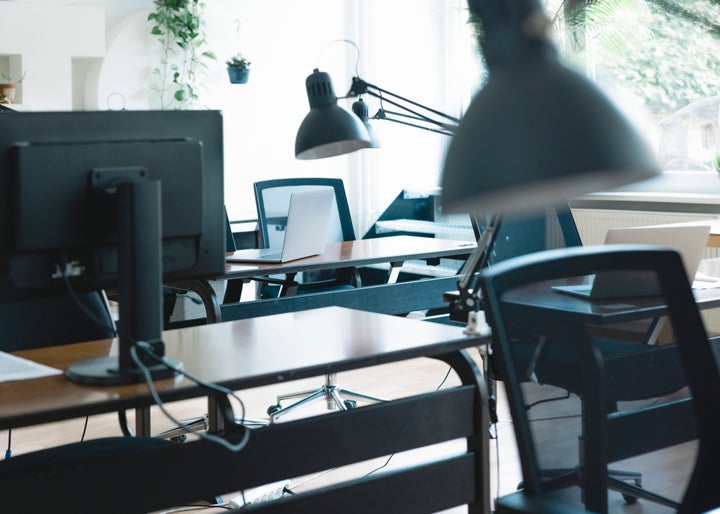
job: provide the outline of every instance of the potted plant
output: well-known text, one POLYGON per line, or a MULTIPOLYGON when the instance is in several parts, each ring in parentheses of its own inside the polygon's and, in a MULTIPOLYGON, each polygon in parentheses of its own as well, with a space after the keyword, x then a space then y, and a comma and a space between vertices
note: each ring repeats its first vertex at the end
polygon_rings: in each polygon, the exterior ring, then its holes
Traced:
POLYGON ((25 76, 25 73, 17 80, 5 72, 0 71, 0 103, 5 104, 9 104, 14 103, 18 84, 21 83, 25 76))
POLYGON ((162 54, 159 65, 151 71, 157 80, 150 85, 150 89, 156 93, 159 99, 161 109, 193 109, 198 105, 200 91, 204 86, 203 81, 210 61, 216 61, 216 55, 209 50, 206 35, 205 16, 206 4, 201 0, 154 0, 155 8, 146 18, 151 24, 151 34, 156 37, 161 46, 162 54))
POLYGON ((231 83, 236 84, 243 84, 248 82, 251 62, 241 54, 237 54, 226 61, 227 69, 229 77, 231 83))

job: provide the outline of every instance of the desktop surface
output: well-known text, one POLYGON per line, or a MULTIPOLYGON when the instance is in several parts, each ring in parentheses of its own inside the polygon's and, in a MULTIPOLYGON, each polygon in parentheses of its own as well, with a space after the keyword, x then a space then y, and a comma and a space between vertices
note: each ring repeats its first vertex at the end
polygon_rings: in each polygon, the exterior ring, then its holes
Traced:
POLYGON ((477 247, 475 242, 441 239, 413 236, 391 236, 338 243, 327 243, 323 253, 288 263, 276 264, 244 264, 227 262, 224 278, 247 278, 259 275, 258 271, 265 273, 287 273, 305 271, 316 269, 328 269, 351 265, 358 267, 377 263, 446 257, 459 257, 472 252, 477 247))
MULTIPOLYGON (((664 314, 666 307, 659 297, 654 296, 619 298, 615 298, 607 300, 592 300, 585 298, 578 298, 553 290, 552 285, 565 285, 572 282, 564 281, 555 281, 551 283, 541 283, 518 289, 509 293, 505 296, 504 301, 514 304, 518 308, 536 316, 551 315, 584 323, 610 324, 650 318, 664 314)), ((720 288, 706 288, 693 290, 699 309, 710 309, 720 306, 720 288)))
MULTIPOLYGON (((187 371, 205 380, 221 384, 232 389, 254 387, 423 356, 430 357, 485 343, 485 338, 465 336, 462 328, 337 307, 331 307, 167 331, 163 336, 168 356, 182 361, 187 371)), ((28 380, 0 383, 0 429, 34 424, 123 409, 150 406, 152 402, 145 384, 106 386, 79 385, 59 375, 28 380)), ((100 357, 116 350, 116 341, 104 340, 16 352, 19 356, 63 370, 78 359, 100 357)), ((207 393, 185 378, 177 377, 155 381, 158 391, 167 402, 202 396, 207 393)))

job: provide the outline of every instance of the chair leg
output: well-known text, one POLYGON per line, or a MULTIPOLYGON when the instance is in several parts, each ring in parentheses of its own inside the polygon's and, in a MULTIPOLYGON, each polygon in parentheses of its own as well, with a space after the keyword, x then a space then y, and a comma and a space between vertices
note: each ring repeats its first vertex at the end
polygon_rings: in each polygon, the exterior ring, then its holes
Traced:
POLYGON ((278 418, 303 406, 320 399, 325 399, 327 403, 327 410, 347 410, 354 407, 357 400, 369 402, 381 402, 385 401, 384 399, 340 387, 336 383, 336 373, 325 375, 325 381, 324 385, 317 389, 309 390, 277 396, 277 404, 269 407, 267 412, 270 417, 270 423, 275 422, 278 418), (285 407, 282 407, 282 401, 298 398, 301 399, 285 407))
POLYGON ((634 503, 639 499, 643 499, 678 510, 680 503, 647 490, 641 487, 641 473, 623 472, 608 470, 608 483, 609 489, 621 493, 627 503, 634 503), (635 483, 628 483, 627 480, 631 480, 635 483))
MULTIPOLYGON (((608 489, 621 493, 627 504, 633 504, 639 499, 643 499, 675 509, 679 509, 679 503, 675 501, 642 488, 642 474, 637 472, 608 469, 608 489)), ((563 469, 541 470, 541 475, 547 479, 542 486, 548 490, 562 489, 569 486, 581 486, 580 473, 579 467, 574 469, 563 469)), ((522 490, 522 482, 517 488, 522 490)))

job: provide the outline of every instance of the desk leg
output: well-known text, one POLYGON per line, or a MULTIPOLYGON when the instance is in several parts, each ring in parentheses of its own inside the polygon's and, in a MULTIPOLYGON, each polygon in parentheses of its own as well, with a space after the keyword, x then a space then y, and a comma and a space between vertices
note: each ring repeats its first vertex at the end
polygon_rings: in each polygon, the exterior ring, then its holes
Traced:
POLYGON ((476 485, 476 498, 485 499, 483 504, 468 505, 468 514, 488 514, 490 510, 490 501, 489 440, 488 427, 490 422, 488 406, 488 399, 486 383, 476 363, 465 350, 455 352, 434 357, 449 364, 457 374, 463 384, 476 386, 477 390, 475 409, 475 424, 474 431, 475 435, 467 440, 468 450, 472 449, 475 453, 475 467, 477 471, 478 481, 476 485))
POLYGON ((285 276, 285 281, 283 282, 279 296, 283 297, 288 296, 293 296, 296 294, 299 284, 295 280, 297 273, 287 273, 285 276))
POLYGON ((242 291, 245 281, 244 279, 231 279, 227 280, 227 284, 225 294, 223 299, 223 303, 237 303, 241 301, 242 291))
POLYGON ((142 408, 135 408, 135 415, 136 416, 135 423, 135 430, 137 436, 151 436, 151 426, 150 407, 144 407, 142 408))
POLYGON ((207 323, 214 323, 222 321, 221 311, 218 299, 214 290, 207 280, 199 279, 194 279, 175 282, 167 285, 181 289, 192 291, 199 295, 206 311, 207 323))
POLYGON ((208 432, 215 434, 224 432, 225 427, 224 420, 220 406, 215 395, 211 394, 207 397, 208 403, 208 432))
POLYGON ((391 262, 386 279, 386 284, 395 284, 399 276, 400 270, 403 264, 403 260, 399 262, 391 262))

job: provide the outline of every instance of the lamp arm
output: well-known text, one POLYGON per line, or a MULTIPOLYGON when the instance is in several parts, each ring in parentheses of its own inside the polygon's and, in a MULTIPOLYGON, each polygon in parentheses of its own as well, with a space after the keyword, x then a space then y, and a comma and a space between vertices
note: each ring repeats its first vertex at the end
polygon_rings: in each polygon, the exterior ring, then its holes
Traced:
POLYGON ((410 113, 418 118, 439 126, 445 130, 453 130, 459 124, 460 120, 447 114, 381 88, 375 85, 366 82, 358 77, 353 77, 351 88, 346 97, 354 97, 366 94, 372 96, 410 113), (449 125, 446 121, 439 121, 404 104, 409 104, 427 112, 451 122, 449 125))
POLYGON ((466 261, 459 273, 457 282, 459 297, 451 306, 451 319, 466 320, 470 313, 480 309, 477 284, 480 276, 478 272, 487 264, 490 251, 494 244, 501 222, 500 214, 494 214, 485 228, 475 250, 466 261))
POLYGON ((427 118, 415 116, 393 111, 389 111, 381 108, 371 119, 388 121, 425 130, 450 136, 454 135, 454 126, 443 124, 437 128, 421 125, 420 124, 393 118, 392 116, 395 116, 411 120, 415 120, 421 122, 428 122, 427 118))

